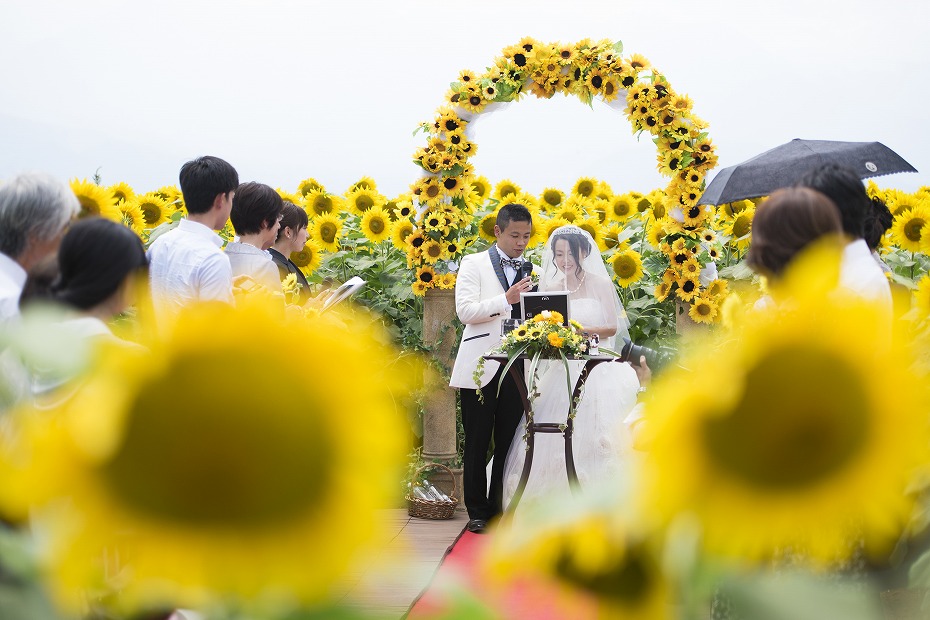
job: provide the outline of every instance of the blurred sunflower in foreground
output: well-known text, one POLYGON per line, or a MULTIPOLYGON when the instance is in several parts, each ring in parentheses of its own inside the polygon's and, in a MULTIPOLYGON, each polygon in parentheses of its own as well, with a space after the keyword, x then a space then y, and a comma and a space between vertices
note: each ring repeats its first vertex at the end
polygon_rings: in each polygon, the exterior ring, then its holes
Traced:
POLYGON ((675 592, 663 566, 661 537, 656 532, 647 532, 617 499, 615 486, 607 485, 572 496, 571 502, 556 502, 534 507, 534 512, 522 514, 519 527, 506 527, 495 530, 482 561, 489 577, 487 595, 493 598, 517 583, 524 588, 539 588, 542 607, 538 610, 520 610, 527 617, 574 618, 621 618, 631 620, 661 620, 674 617, 675 592))
POLYGON ((183 314, 163 341, 149 343, 150 350, 122 347, 105 350, 72 398, 55 412, 22 412, 0 451, 0 484, 31 491, 3 499, 8 516, 31 509, 37 536, 46 543, 48 570, 54 592, 66 606, 80 610, 92 592, 118 592, 120 605, 130 609, 209 605, 214 596, 260 606, 283 603, 322 601, 375 533, 374 509, 388 502, 407 450, 401 411, 414 387, 410 379, 424 376, 416 363, 398 354, 371 324, 348 314, 327 313, 312 320, 283 321, 279 307, 243 302, 236 309, 224 305, 196 307, 183 314))
POLYGON ((770 310, 744 312, 739 325, 722 344, 704 346, 659 378, 646 405, 645 441, 648 452, 645 504, 668 521, 680 514, 694 514, 701 524, 707 550, 724 555, 762 559, 790 547, 818 563, 843 559, 860 540, 873 556, 886 552, 905 528, 912 502, 905 491, 916 470, 928 461, 928 397, 926 380, 914 372, 912 350, 889 336, 887 313, 837 290, 838 256, 825 251, 801 258, 772 294, 777 301, 770 310))

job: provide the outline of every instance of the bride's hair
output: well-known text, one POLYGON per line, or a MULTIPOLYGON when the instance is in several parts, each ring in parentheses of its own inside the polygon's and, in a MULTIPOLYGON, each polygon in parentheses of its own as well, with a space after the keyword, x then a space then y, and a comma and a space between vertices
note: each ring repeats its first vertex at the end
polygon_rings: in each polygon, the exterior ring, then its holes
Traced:
POLYGON ((559 240, 565 240, 569 248, 569 252, 575 260, 576 268, 576 276, 580 275, 583 270, 582 265, 583 260, 591 253, 591 247, 589 241, 585 236, 571 231, 554 233, 551 239, 551 248, 553 253, 552 262, 557 268, 556 261, 556 245, 559 240))

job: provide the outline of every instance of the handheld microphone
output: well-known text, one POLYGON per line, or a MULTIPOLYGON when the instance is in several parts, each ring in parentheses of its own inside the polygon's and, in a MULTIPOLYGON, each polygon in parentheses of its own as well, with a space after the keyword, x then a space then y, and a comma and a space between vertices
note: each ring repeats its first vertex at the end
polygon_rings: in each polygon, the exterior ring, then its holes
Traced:
POLYGON ((531 275, 533 270, 533 265, 530 261, 526 260, 522 262, 521 267, 520 274, 518 279, 523 279, 531 275))

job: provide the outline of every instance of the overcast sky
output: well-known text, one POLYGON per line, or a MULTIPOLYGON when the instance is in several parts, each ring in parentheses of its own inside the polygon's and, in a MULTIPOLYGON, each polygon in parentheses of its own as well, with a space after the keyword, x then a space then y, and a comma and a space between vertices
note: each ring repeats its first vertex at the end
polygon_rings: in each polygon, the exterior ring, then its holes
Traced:
MULTIPOLYGON (((91 177, 98 168, 105 185, 124 180, 141 192, 176 182, 182 162, 209 153, 231 161, 242 178, 293 190, 301 179, 312 176, 339 193, 364 174, 373 177, 386 195, 401 193, 419 175, 410 158, 424 137, 411 135, 419 123, 431 119, 449 85, 463 68, 482 72, 504 48, 529 35, 546 42, 608 38, 624 42, 625 54, 642 53, 666 76, 673 88, 692 97, 696 114, 706 120, 723 168, 794 138, 884 142, 921 171, 876 179, 880 186, 912 190, 930 183, 930 91, 927 78, 930 44, 926 31, 930 9, 922 2, 787 0, 760 2, 477 0, 456 3, 431 0, 224 1, 2 0, 0 14, 0 180, 24 170, 46 170, 62 178, 91 177)), ((506 177, 535 193, 549 184, 567 189, 581 175, 603 178, 617 191, 646 190, 666 185, 655 169, 655 148, 646 135, 637 143, 624 116, 596 101, 593 109, 558 95, 548 102, 527 98, 481 120, 476 129, 476 171, 494 182, 506 177)))

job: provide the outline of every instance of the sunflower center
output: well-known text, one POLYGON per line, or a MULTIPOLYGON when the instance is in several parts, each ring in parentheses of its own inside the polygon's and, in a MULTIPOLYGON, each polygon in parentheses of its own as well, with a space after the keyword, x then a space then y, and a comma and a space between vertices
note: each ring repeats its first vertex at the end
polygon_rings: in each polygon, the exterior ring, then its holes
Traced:
POLYGON ((362 195, 357 197, 355 202, 356 206, 359 211, 364 212, 370 209, 374 205, 374 201, 371 197, 366 195, 362 195))
POLYGON ((740 216, 735 221, 733 227, 733 232, 735 237, 739 238, 749 234, 751 227, 751 218, 740 216))
POLYGON ((917 217, 915 217, 906 222, 904 229, 904 233, 908 240, 914 242, 919 242, 921 238, 922 229, 926 223, 924 219, 917 217))
MULTIPOLYGON (((121 446, 101 470, 102 477, 112 492, 129 508, 157 518, 195 527, 270 527, 303 516, 323 499, 332 483, 331 448, 317 420, 324 416, 261 415, 264 410, 294 406, 293 393, 279 390, 262 359, 239 358, 236 372, 222 375, 209 370, 224 366, 230 352, 191 353, 174 361, 169 371, 144 386, 129 412, 121 446), (248 389, 240 389, 244 377, 265 381, 248 389), (180 408, 177 394, 189 395, 180 408), (204 388, 205 378, 211 380, 209 393, 204 388), (235 394, 234 398, 224 399, 221 394, 235 394)), ((311 394, 303 394, 300 407, 317 407, 311 394)))
POLYGON ((704 425, 704 441, 711 458, 727 472, 751 485, 779 491, 800 490, 817 484, 850 464, 861 452, 866 443, 869 430, 869 396, 862 387, 860 375, 836 354, 801 344, 794 344, 772 352, 757 363, 748 373, 742 398, 727 415, 713 418, 704 425), (798 378, 818 377, 813 387, 805 389, 798 378), (798 389, 784 390, 785 385, 802 386, 798 389))
POLYGON ((315 213, 322 214, 331 212, 333 207, 332 198, 325 196, 317 196, 313 202, 313 209, 315 213))
POLYGON ((151 225, 155 224, 160 217, 160 210, 156 205, 149 203, 144 203, 139 206, 143 214, 143 218, 146 224, 151 225))
POLYGON ((653 592, 656 585, 657 570, 645 551, 634 547, 627 550, 623 558, 593 574, 579 567, 568 553, 564 551, 559 557, 554 568, 557 575, 567 582, 606 599, 627 607, 635 607, 645 603, 653 592))
POLYGON ((375 234, 381 234, 385 229, 385 223, 383 219, 379 218, 372 218, 369 222, 368 226, 370 231, 375 234))
POLYGON ((334 243, 337 232, 337 228, 335 224, 328 222, 320 224, 319 231, 320 237, 325 243, 329 244, 334 243))
POLYGON ((627 256, 620 256, 614 263, 614 270, 617 275, 622 278, 627 278, 631 277, 635 274, 636 268, 635 261, 631 258, 627 256))

